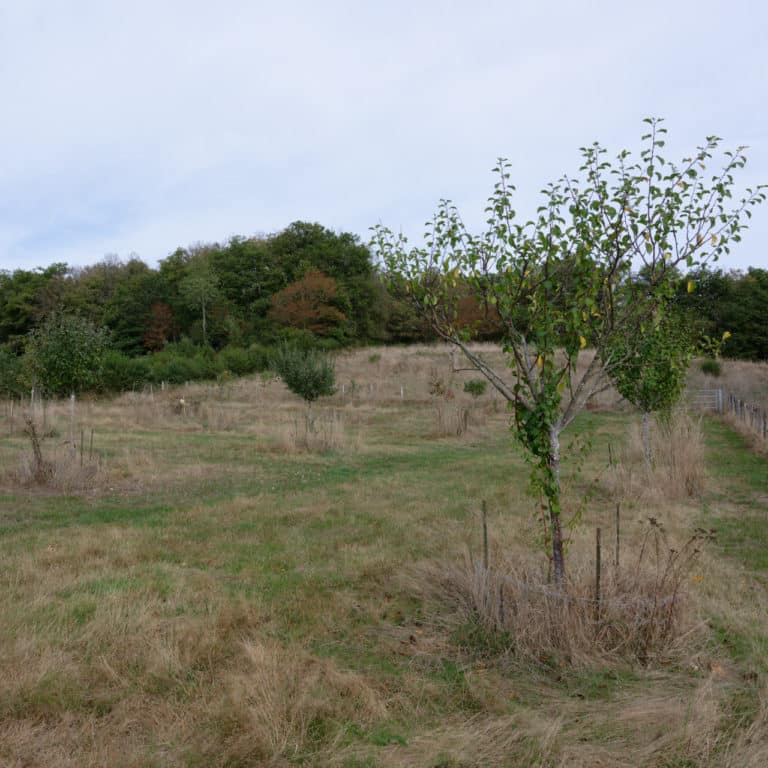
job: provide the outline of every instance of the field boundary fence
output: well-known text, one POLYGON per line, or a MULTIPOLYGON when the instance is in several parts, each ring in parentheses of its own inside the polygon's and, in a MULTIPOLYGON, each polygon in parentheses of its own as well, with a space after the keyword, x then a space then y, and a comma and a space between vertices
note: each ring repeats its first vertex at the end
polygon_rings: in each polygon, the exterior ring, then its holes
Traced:
POLYGON ((749 402, 722 388, 712 389, 701 389, 693 391, 690 402, 699 409, 712 411, 721 415, 729 415, 763 439, 768 442, 768 411, 758 405, 749 402))

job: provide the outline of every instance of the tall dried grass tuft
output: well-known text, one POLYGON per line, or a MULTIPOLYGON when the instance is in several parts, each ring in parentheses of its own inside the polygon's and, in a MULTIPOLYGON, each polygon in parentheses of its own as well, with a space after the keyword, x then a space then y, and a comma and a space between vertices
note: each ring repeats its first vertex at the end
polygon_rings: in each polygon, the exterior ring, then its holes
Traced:
POLYGON ((684 493, 688 497, 699 497, 704 490, 705 478, 705 443, 699 418, 695 419, 685 410, 677 410, 667 422, 663 422, 659 427, 656 451, 656 474, 660 476, 662 489, 666 498, 678 498, 684 493))
POLYGON ((227 764, 244 764, 248 761, 299 758, 323 748, 330 748, 339 742, 351 724, 362 728, 384 717, 387 710, 379 693, 358 673, 338 669, 330 660, 316 658, 302 649, 286 649, 276 643, 250 641, 244 643, 242 663, 227 678, 228 694, 219 714, 220 729, 231 733, 225 747, 227 764))
POLYGON ((472 716, 451 716, 440 719, 439 725, 425 732, 413 734, 405 744, 392 744, 376 752, 376 763, 370 761, 370 750, 356 746, 333 755, 330 765, 334 768, 344 768, 348 766, 375 766, 379 768, 410 768, 426 766, 437 768, 506 768, 512 766, 540 767, 566 764, 554 761, 556 753, 555 742, 562 728, 562 720, 538 712, 536 718, 528 718, 517 711, 513 714, 488 715, 482 712, 472 716))
POLYGON ((460 437, 468 431, 470 417, 470 407, 459 400, 452 397, 435 398, 435 423, 434 436, 439 437, 460 437))
POLYGON ((433 436, 438 437, 459 437, 467 433, 470 407, 461 398, 457 398, 455 391, 445 379, 437 368, 431 367, 429 374, 429 393, 434 404, 435 426, 433 436))
POLYGON ((306 418, 296 416, 293 420, 284 421, 274 432, 273 450, 289 454, 309 452, 323 453, 341 450, 348 444, 342 413, 336 409, 319 412, 309 428, 306 418))
POLYGON ((625 445, 616 453, 603 481, 616 499, 641 499, 645 501, 679 501, 700 496, 704 489, 706 477, 706 448, 700 420, 681 409, 676 411, 664 423, 654 422, 651 431, 651 452, 652 458, 650 472, 645 465, 639 419, 630 426, 625 445))
POLYGON ((637 555, 623 567, 603 563, 599 601, 596 597, 594 564, 576 561, 566 585, 562 589, 549 582, 547 572, 527 562, 498 555, 489 564, 468 558, 457 564, 431 566, 426 572, 424 581, 429 599, 449 603, 455 608, 455 619, 464 629, 459 634, 470 647, 476 643, 512 653, 518 659, 540 665, 565 664, 577 666, 600 661, 634 661, 646 664, 677 651, 695 627, 690 618, 686 598, 686 584, 700 551, 700 544, 711 534, 698 528, 680 547, 671 546, 663 526, 653 518, 649 518, 637 555))
POLYGON ((79 445, 74 456, 67 449, 62 456, 54 452, 52 457, 43 448, 44 441, 50 434, 42 434, 31 416, 26 415, 24 433, 30 440, 30 452, 21 455, 18 467, 13 475, 13 480, 21 486, 45 486, 65 493, 78 492, 92 489, 95 485, 101 468, 101 457, 85 456, 85 446, 79 445))
POLYGON ((242 421, 242 415, 238 409, 214 402, 207 402, 202 405, 200 412, 201 419, 208 430, 214 432, 236 431, 242 421))
POLYGON ((726 768, 764 768, 768 763, 768 690, 764 689, 759 693, 759 701, 757 714, 750 726, 739 734, 737 739, 731 744, 721 764, 726 768))

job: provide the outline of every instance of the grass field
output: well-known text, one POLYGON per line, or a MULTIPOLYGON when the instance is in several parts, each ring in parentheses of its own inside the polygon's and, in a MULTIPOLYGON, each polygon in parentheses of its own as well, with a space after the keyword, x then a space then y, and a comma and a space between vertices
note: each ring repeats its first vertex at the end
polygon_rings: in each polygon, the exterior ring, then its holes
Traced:
POLYGON ((578 419, 573 433, 592 445, 581 464, 565 466, 566 509, 573 510, 590 494, 568 550, 571 573, 591 574, 595 526, 611 532, 616 501, 622 504, 623 557, 631 563, 649 515, 664 522, 671 546, 681 545, 697 525, 717 530, 685 577, 685 629, 672 648, 643 662, 586 652, 572 661, 519 655, 511 639, 493 636, 440 592, 435 574, 480 555, 480 504, 487 501, 492 558, 544 567, 536 500, 527 493, 527 469, 512 443, 503 402, 488 393, 475 400, 461 391, 469 373, 452 373, 449 355, 440 348, 357 351, 338 360, 339 392, 320 406, 317 429, 305 446, 303 406, 276 381, 256 378, 79 404, 77 434, 84 441, 83 459, 68 459, 66 405, 46 407, 44 451, 53 468, 48 486, 29 483, 28 445, 18 413, 0 420, 0 649, 0 765, 11 767, 310 766, 467 768, 485 766, 629 766, 759 768, 768 762, 768 464, 723 423, 706 419, 668 455, 659 449, 658 471, 649 479, 635 445, 636 417, 608 398, 578 419), (702 475, 688 490, 676 474, 684 452, 702 475), (451 394, 430 396, 436 378, 451 394))

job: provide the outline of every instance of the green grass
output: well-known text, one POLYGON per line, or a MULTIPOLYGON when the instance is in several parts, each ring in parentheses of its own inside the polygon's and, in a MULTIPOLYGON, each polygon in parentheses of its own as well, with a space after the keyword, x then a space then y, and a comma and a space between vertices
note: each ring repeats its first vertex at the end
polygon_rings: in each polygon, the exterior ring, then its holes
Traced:
POLYGON ((753 572, 768 572, 768 526, 765 521, 768 508, 768 458, 751 452, 747 448, 743 437, 720 422, 710 421, 705 425, 710 457, 710 473, 719 480, 720 490, 710 501, 710 512, 706 521, 715 529, 721 549, 727 556, 737 559, 753 572), (711 511, 713 506, 728 509, 729 514, 724 516, 711 511))

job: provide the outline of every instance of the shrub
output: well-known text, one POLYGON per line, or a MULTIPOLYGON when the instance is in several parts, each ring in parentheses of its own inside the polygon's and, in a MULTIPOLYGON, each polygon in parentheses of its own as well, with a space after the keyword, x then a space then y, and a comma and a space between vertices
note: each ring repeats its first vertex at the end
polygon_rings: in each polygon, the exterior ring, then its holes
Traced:
POLYGON ((25 353, 26 362, 34 380, 47 392, 55 395, 64 396, 99 387, 103 360, 108 348, 107 331, 85 319, 75 315, 52 315, 30 334, 25 353))
POLYGON ((187 340, 183 340, 149 356, 136 358, 129 357, 120 352, 112 351, 105 355, 102 386, 105 391, 125 391, 135 389, 149 382, 157 383, 182 384, 188 381, 217 379, 224 370, 239 376, 267 369, 271 350, 259 345, 253 345, 249 348, 227 347, 216 354, 212 348, 198 346, 187 340))
POLYGON ((274 348, 258 344, 251 344, 248 348, 248 354, 251 359, 251 364, 253 368, 253 372, 261 372, 269 369, 271 358, 274 353, 274 348))
POLYGON ((283 347, 299 349, 306 351, 317 348, 318 344, 318 339, 310 330, 289 327, 281 329, 277 336, 277 344, 283 347))
POLYGON ((464 392, 470 394, 476 398, 485 394, 487 387, 487 381, 480 379, 473 379, 465 382, 463 389, 464 392))
POLYGON ((703 373, 716 377, 719 377, 721 373, 721 365, 719 361, 715 359, 706 359, 701 362, 701 369, 703 373))
POLYGON ((331 333, 330 335, 323 337, 317 337, 314 346, 314 348, 324 352, 332 352, 343 348, 348 342, 342 334, 331 333))
POLYGON ((272 359, 272 366, 274 370, 282 379, 291 391, 305 400, 308 404, 323 396, 329 396, 335 392, 335 370, 332 362, 327 356, 319 352, 284 345, 277 350, 272 359))
POLYGON ((162 351, 157 353, 159 355, 166 354, 170 356, 176 357, 193 358, 197 356, 201 348, 199 345, 195 344, 191 339, 185 337, 177 342, 167 344, 162 351))
POLYGON ((21 359, 5 347, 0 347, 0 396, 7 397, 11 397, 18 396, 22 392, 21 371, 21 359))
POLYGON ((218 357, 220 365, 224 370, 236 375, 241 376, 251 372, 248 354, 245 349, 236 347, 226 347, 219 352, 218 357))
POLYGON ((224 370, 214 350, 208 345, 197 347, 197 353, 191 358, 196 374, 195 379, 215 379, 219 373, 224 370))
POLYGON ((268 351, 263 347, 254 345, 247 349, 236 347, 227 347, 221 350, 218 355, 219 367, 238 376, 242 376, 264 370, 268 365, 268 351))
POLYGON ((164 381, 174 384, 179 384, 189 381, 204 379, 215 379, 224 368, 213 349, 209 347, 196 346, 187 339, 178 343, 167 345, 165 349, 151 356, 150 361, 150 380, 157 383, 164 381))
POLYGON ((150 364, 151 368, 151 380, 157 383, 164 381, 173 384, 181 384, 188 381, 204 378, 204 371, 199 360, 192 358, 178 357, 161 353, 152 357, 150 364))
POLYGON ((102 371, 102 386, 104 391, 113 392, 127 391, 142 387, 150 379, 150 359, 145 357, 131 358, 118 351, 110 351, 105 354, 102 371))

